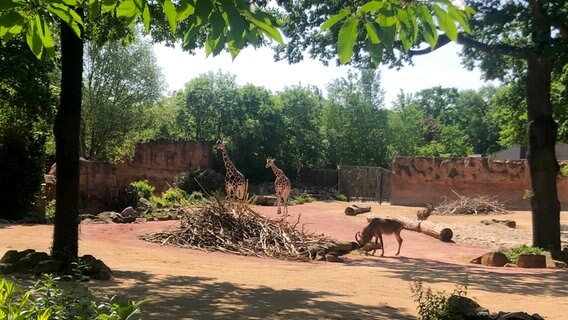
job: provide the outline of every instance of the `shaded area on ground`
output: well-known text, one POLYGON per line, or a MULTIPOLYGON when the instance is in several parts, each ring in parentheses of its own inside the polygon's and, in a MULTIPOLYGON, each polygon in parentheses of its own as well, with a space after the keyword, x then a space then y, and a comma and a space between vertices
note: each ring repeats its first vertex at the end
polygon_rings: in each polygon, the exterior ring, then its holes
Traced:
POLYGON ((413 315, 406 313, 385 305, 372 306, 336 301, 337 293, 322 291, 312 291, 303 289, 283 290, 277 290, 267 286, 247 287, 228 282, 220 282, 212 278, 150 274, 145 272, 115 271, 115 281, 109 282, 97 283, 96 286, 107 291, 116 291, 130 298, 151 299, 150 304, 144 307, 143 315, 150 319, 311 319, 416 319, 413 315), (124 288, 123 281, 136 281, 124 288), (158 286, 161 290, 152 290, 158 286), (183 318, 178 317, 183 314, 183 318))

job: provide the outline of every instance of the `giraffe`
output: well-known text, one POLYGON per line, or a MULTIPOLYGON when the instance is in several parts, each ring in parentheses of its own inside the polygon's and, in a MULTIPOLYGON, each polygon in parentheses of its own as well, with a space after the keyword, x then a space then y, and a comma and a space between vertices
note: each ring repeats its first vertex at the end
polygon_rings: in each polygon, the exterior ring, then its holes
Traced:
POLYGON ((221 151, 226 171, 225 180, 225 186, 227 197, 235 197, 239 200, 244 200, 246 197, 248 189, 248 180, 246 180, 243 174, 239 172, 230 159, 226 151, 224 142, 218 139, 215 145, 216 149, 221 151))
POLYGON ((271 167, 276 177, 275 182, 275 188, 277 204, 278 208, 277 210, 277 214, 281 214, 281 209, 280 205, 283 204, 284 210, 285 215, 289 214, 287 208, 288 203, 288 199, 290 195, 291 191, 291 183, 288 177, 284 173, 284 172, 275 165, 275 159, 271 158, 267 158, 266 163, 266 168, 271 167))

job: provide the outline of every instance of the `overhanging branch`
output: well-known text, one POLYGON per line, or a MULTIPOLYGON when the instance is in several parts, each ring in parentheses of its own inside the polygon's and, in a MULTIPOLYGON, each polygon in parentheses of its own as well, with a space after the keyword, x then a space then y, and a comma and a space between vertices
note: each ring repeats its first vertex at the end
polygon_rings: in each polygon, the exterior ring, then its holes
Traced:
MULTIPOLYGON (((458 35, 457 43, 465 46, 470 47, 483 52, 501 55, 505 55, 524 59, 528 58, 529 54, 529 50, 525 48, 522 48, 505 45, 491 45, 480 42, 467 37, 462 34, 458 35)), ((423 49, 415 50, 411 50, 407 53, 412 56, 421 55, 427 54, 440 48, 446 45, 452 41, 444 33, 438 37, 438 40, 436 46, 432 48, 431 47, 423 49)))

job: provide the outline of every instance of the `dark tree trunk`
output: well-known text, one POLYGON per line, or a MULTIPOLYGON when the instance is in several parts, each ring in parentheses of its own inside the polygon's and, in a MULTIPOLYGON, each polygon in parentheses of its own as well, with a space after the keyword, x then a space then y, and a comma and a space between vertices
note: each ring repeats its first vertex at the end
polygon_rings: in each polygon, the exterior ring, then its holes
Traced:
POLYGON ((81 115, 83 43, 65 23, 61 21, 61 45, 62 77, 61 82, 60 105, 55 119, 54 130, 56 146, 56 208, 52 252, 53 257, 61 260, 67 264, 78 260, 78 232, 79 218, 78 214, 79 186, 79 142, 81 115))
POLYGON ((528 130, 528 145, 527 160, 530 170, 532 194, 531 200, 533 233, 533 246, 549 249, 560 250, 560 205, 557 193, 557 179, 559 167, 555 154, 555 147, 557 135, 557 125, 552 116, 552 104, 550 98, 551 74, 554 60, 535 55, 528 58, 527 85, 528 130))

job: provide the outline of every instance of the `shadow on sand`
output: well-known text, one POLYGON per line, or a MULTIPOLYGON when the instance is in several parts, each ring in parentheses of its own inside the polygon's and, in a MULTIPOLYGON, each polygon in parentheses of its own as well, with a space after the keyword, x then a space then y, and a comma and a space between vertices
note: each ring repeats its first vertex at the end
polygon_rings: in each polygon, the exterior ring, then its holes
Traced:
POLYGON ((296 290, 279 290, 268 287, 249 287, 227 282, 219 282, 209 278, 184 276, 172 276, 160 277, 144 272, 114 271, 114 281, 108 282, 98 282, 93 287, 102 289, 103 293, 109 291, 118 292, 127 297, 135 300, 149 297, 151 301, 149 305, 144 306, 142 315, 144 319, 303 319, 416 319, 412 315, 384 305, 362 305, 337 301, 338 295, 328 292, 321 291, 317 292, 300 289, 296 290), (121 285, 122 281, 136 282, 132 285, 121 285), (160 288, 155 291, 151 288, 160 288))

